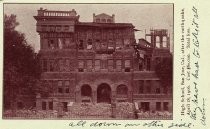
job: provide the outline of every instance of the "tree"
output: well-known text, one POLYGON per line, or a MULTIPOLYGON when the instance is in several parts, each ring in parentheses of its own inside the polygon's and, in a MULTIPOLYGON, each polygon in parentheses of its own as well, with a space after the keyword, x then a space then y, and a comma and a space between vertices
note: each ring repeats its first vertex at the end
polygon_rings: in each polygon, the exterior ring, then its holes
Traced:
MULTIPOLYGON (((4 81, 3 79, 4 85, 4 107, 7 108, 12 103, 10 102, 15 102, 15 97, 16 99, 18 95, 22 93, 23 94, 23 89, 28 89, 32 88, 30 85, 34 80, 39 78, 40 72, 39 64, 38 60, 39 56, 35 53, 33 48, 26 42, 25 36, 24 34, 17 31, 15 29, 19 24, 16 20, 16 15, 9 15, 11 16, 5 15, 4 18, 4 81)), ((25 94, 29 94, 33 95, 32 91, 30 90, 24 90, 30 92, 28 93, 24 93, 25 94)))

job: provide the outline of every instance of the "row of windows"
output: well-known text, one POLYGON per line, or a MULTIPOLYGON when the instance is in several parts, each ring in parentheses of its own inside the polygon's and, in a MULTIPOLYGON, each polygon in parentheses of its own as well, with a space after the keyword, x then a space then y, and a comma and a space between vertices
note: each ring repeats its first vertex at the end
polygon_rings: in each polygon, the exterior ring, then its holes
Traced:
MULTIPOLYGON (((163 110, 164 111, 168 111, 169 109, 169 102, 156 102, 156 111, 162 111, 163 110)), ((139 109, 145 111, 150 111, 150 102, 141 102, 141 107, 140 105, 139 109)))
MULTIPOLYGON (((42 101, 41 105, 42 103, 42 110, 49 110, 53 110, 54 106, 53 108, 53 102, 52 101, 50 102, 42 101), (49 109, 47 109, 47 108, 48 108, 49 109)), ((65 102, 62 102, 63 111, 67 111, 67 104, 69 103, 65 102)))
MULTIPOLYGON (((153 93, 160 94, 161 93, 161 89, 160 86, 156 87, 154 85, 155 89, 154 87, 153 89, 153 85, 151 80, 145 80, 147 81, 141 80, 138 81, 138 88, 139 86, 138 91, 139 94, 149 93, 153 93)), ((159 82, 160 81, 156 81, 157 85, 159 85, 159 82)), ((168 92, 164 90, 163 92, 165 93, 168 92)))
MULTIPOLYGON (((114 39, 104 40, 97 39, 95 40, 90 39, 86 40, 88 41, 81 39, 78 41, 77 48, 82 50, 85 49, 89 50, 94 49, 115 49, 130 48, 130 42, 133 40, 129 39, 120 39, 112 40, 114 39)), ((41 45, 43 49, 75 49, 76 44, 73 38, 51 38, 47 39, 42 39, 42 41, 41 45)))
MULTIPOLYGON (((131 67, 131 61, 129 60, 125 60, 124 62, 121 60, 111 60, 113 59, 107 60, 99 60, 95 59, 97 60, 78 60, 78 65, 77 65, 79 72, 83 72, 79 70, 81 69, 83 70, 85 69, 90 70, 94 69, 95 71, 99 71, 101 69, 109 69, 107 70, 111 71, 115 69, 117 70, 115 71, 122 71, 123 67, 126 69, 130 69, 131 67)), ((53 72, 54 71, 73 71, 74 69, 74 63, 69 60, 71 59, 66 59, 52 60, 48 60, 44 59, 43 61, 42 59, 42 71, 46 72, 47 71, 53 72)), ((127 72, 129 72, 128 70, 127 72)))
POLYGON ((40 31, 45 31, 56 32, 60 32, 62 31, 67 32, 65 31, 70 32, 68 31, 73 32, 74 30, 74 26, 64 25, 65 26, 57 25, 44 25, 40 26, 37 26, 37 30, 40 31))

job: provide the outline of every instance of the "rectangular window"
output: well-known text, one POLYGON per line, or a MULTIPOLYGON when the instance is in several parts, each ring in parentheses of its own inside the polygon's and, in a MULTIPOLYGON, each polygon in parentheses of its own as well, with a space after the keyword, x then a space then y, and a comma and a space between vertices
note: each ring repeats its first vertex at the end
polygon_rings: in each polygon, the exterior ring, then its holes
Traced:
POLYGON ((64 26, 64 30, 67 31, 69 31, 69 26, 65 25, 67 26, 64 26))
POLYGON ((117 71, 121 71, 122 67, 122 60, 117 60, 116 63, 116 69, 117 71))
POLYGON ((54 64, 53 60, 50 60, 49 63, 49 69, 52 73, 54 70, 53 64, 54 64))
POLYGON ((42 110, 46 110, 46 102, 42 102, 42 110))
POLYGON ((95 45, 96 49, 100 49, 101 48, 100 44, 100 40, 98 39, 97 38, 95 45))
POLYGON ((151 84, 151 80, 146 80, 147 92, 147 93, 151 93, 151 86, 152 88, 151 84))
POLYGON ((92 70, 93 65, 92 61, 93 62, 92 60, 87 60, 87 68, 88 70, 92 70))
POLYGON ((117 39, 116 42, 116 49, 118 50, 123 48, 123 43, 121 39, 117 39))
POLYGON ((53 102, 49 102, 49 110, 53 110, 53 102))
POLYGON ((88 50, 92 49, 92 40, 90 39, 88 39, 87 44, 87 48, 88 50))
POLYGON ((83 72, 84 70, 84 61, 83 60, 79 60, 78 63, 78 70, 79 72, 83 72))
POLYGON ((161 110, 161 102, 156 102, 156 110, 159 111, 161 110))
POLYGON ((60 71, 64 71, 64 60, 63 59, 59 59, 59 67, 60 71))
POLYGON ((124 42, 125 48, 129 48, 130 46, 130 40, 128 39, 124 39, 124 42))
POLYGON ((56 26, 56 31, 61 31, 61 26, 56 26))
POLYGON ((109 71, 113 71, 114 67, 114 63, 113 60, 108 60, 108 69, 109 71))
POLYGON ((66 49, 70 48, 70 40, 71 39, 67 38, 65 40, 65 47, 66 49))
POLYGON ((100 65, 100 60, 95 60, 95 71, 100 71, 100 67, 101 63, 100 65))
POLYGON ((141 108, 145 111, 149 111, 150 109, 150 102, 141 102, 141 108))
POLYGON ((150 58, 148 58, 146 59, 147 63, 147 67, 146 67, 149 72, 151 67, 151 62, 150 58))
POLYGON ((108 43, 108 47, 109 51, 110 49, 114 49, 114 43, 112 39, 109 39, 108 43))
POLYGON ((63 93, 63 89, 62 88, 58 88, 58 93, 63 93))
POLYGON ((70 82, 69 81, 65 81, 65 86, 68 87, 70 86, 70 82))
POLYGON ((79 42, 78 49, 84 50, 82 49, 84 49, 84 45, 83 40, 79 40, 79 42))
POLYGON ((69 93, 69 88, 66 88, 65 91, 65 93, 69 93))
POLYGON ((144 92, 144 81, 143 80, 139 80, 139 94, 145 93, 144 92))
POLYGON ((156 88, 156 93, 159 94, 160 94, 160 88, 156 88))
POLYGON ((65 62, 64 70, 67 71, 71 70, 70 69, 70 60, 68 59, 66 59, 65 62))
POLYGON ((68 103, 67 102, 63 102, 63 111, 67 111, 67 107, 68 103))
POLYGON ((130 72, 131 64, 130 60, 125 60, 125 72, 130 72))
POLYGON ((43 71, 46 72, 47 72, 47 60, 45 58, 43 61, 43 71))
POLYGON ((163 105, 164 111, 168 111, 169 109, 168 105, 170 104, 168 102, 164 102, 163 105))
POLYGON ((62 81, 58 81, 58 86, 61 87, 62 85, 62 81))

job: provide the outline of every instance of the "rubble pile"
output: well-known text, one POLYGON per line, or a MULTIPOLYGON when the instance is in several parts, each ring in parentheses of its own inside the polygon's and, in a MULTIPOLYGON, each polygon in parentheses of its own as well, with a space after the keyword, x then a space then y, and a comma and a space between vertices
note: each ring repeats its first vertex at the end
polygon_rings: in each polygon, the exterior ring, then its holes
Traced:
POLYGON ((111 104, 103 103, 91 104, 93 103, 74 103, 72 107, 70 109, 69 107, 68 116, 71 117, 75 117, 73 116, 78 117, 110 117, 111 115, 111 104))
POLYGON ((133 103, 125 102, 119 102, 121 103, 117 103, 116 106, 116 117, 119 118, 133 118, 134 116, 134 104, 133 103))
POLYGON ((172 118, 172 113, 171 113, 167 111, 157 111, 155 112, 148 111, 144 112, 140 112, 136 114, 138 114, 138 118, 141 119, 148 119, 155 118, 153 119, 157 118, 164 119, 168 119, 172 118))
POLYGON ((40 111, 32 110, 28 110, 25 109, 21 110, 17 110, 11 111, 13 110, 7 110, 4 112, 4 116, 10 118, 8 117, 21 118, 33 118, 31 119, 36 118, 40 118, 44 119, 45 118, 49 119, 52 118, 56 118, 57 116, 57 111, 53 111, 51 110, 47 111, 39 110, 40 111))

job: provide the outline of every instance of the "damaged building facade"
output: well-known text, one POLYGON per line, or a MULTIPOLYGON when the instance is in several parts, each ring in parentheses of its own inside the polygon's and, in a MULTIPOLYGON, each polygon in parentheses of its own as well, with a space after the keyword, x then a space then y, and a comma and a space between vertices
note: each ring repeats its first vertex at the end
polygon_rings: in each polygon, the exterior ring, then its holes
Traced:
POLYGON ((146 110, 153 110, 168 111, 172 112, 172 88, 165 91, 160 82, 160 78, 156 74, 154 70, 157 61, 171 56, 169 49, 169 38, 166 30, 155 30, 148 34, 152 43, 150 43, 144 39, 139 39, 139 47, 145 48, 139 53, 142 60, 137 58, 134 48, 136 42, 135 37, 135 32, 136 30, 131 23, 116 23, 115 18, 115 14, 111 16, 103 13, 98 15, 93 14, 93 22, 83 22, 79 21, 80 16, 76 12, 75 10, 67 11, 52 11, 40 8, 37 16, 33 16, 37 20, 36 29, 40 36, 40 62, 42 70, 40 86, 48 88, 48 95, 37 94, 36 99, 36 108, 42 110, 57 110, 58 106, 62 105, 63 109, 67 111, 67 106, 72 102, 110 103, 119 102, 128 102, 137 103, 139 108, 146 110), (156 43, 160 45, 156 48, 156 43))

